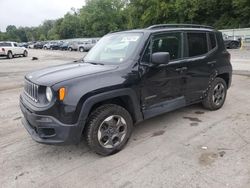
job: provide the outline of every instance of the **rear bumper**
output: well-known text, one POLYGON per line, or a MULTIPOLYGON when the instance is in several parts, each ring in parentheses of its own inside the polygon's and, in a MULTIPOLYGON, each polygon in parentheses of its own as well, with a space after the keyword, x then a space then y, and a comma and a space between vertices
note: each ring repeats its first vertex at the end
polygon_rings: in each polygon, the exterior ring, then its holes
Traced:
POLYGON ((24 117, 22 119, 22 123, 28 132, 31 136, 33 140, 40 143, 49 144, 74 144, 80 142, 82 133, 82 126, 75 124, 72 125, 64 124, 59 121, 53 117, 49 116, 39 115, 30 111, 22 102, 20 99, 20 107, 24 117))

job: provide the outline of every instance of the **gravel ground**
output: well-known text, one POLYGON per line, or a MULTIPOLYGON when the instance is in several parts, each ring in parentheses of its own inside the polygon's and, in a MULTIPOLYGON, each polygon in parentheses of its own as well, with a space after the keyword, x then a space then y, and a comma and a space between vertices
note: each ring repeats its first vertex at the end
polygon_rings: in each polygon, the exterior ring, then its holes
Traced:
POLYGON ((242 187, 246 188, 250 187, 250 105, 249 95, 250 91, 250 60, 250 51, 244 50, 231 50, 232 60, 235 75, 224 106, 221 110, 214 112, 204 110, 199 104, 177 110, 151 119, 137 125, 130 141, 124 150, 115 155, 107 157, 100 157, 89 150, 84 142, 78 145, 64 146, 55 146, 39 144, 33 141, 21 124, 21 113, 18 106, 19 95, 22 90, 23 77, 27 72, 44 67, 57 65, 83 57, 85 53, 35 50, 29 50, 29 58, 17 58, 10 60, 0 59, 0 75, 1 79, 0 90, 0 176, 0 187, 120 187, 200 187, 204 188, 209 187, 242 187), (32 61, 31 57, 38 57, 37 61, 32 61))
POLYGON ((244 72, 250 71, 250 47, 249 50, 230 50, 231 56, 232 61, 233 69, 237 72, 241 71, 244 72))

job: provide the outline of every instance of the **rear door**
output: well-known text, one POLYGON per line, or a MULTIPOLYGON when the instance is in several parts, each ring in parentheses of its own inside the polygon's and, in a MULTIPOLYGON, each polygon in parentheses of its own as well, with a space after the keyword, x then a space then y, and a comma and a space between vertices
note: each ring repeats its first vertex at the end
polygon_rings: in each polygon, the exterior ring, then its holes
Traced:
POLYGON ((18 44, 14 42, 13 44, 12 42, 13 46, 13 55, 16 54, 22 54, 21 49, 18 45, 18 44))
POLYGON ((187 55, 186 61, 186 65, 187 69, 186 76, 187 82, 185 91, 185 95, 188 103, 192 103, 200 100, 203 96, 207 89, 209 85, 209 81, 214 77, 215 71, 216 57, 217 47, 217 43, 215 35, 213 32, 200 32, 186 32, 185 36, 186 46, 186 57, 187 55))
POLYGON ((23 47, 19 46, 21 45, 16 43, 17 44, 17 48, 18 54, 23 54, 24 52, 24 51, 23 47))

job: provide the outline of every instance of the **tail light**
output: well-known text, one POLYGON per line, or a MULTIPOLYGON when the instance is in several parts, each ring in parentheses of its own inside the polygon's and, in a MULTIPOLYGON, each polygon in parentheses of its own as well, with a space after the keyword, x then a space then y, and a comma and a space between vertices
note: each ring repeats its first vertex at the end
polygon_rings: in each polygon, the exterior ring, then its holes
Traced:
POLYGON ((222 52, 224 58, 225 58, 229 61, 231 61, 231 54, 227 51, 226 50, 222 52))
POLYGON ((228 60, 231 61, 231 54, 229 52, 227 55, 228 60))

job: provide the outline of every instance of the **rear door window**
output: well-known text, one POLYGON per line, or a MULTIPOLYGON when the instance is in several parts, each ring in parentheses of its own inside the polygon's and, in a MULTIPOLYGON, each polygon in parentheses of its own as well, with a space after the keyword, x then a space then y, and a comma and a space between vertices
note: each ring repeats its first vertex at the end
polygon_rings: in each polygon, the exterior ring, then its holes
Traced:
POLYGON ((187 37, 188 47, 189 57, 193 57, 203 55, 207 53, 208 51, 207 36, 205 32, 203 33, 187 33, 187 37))

